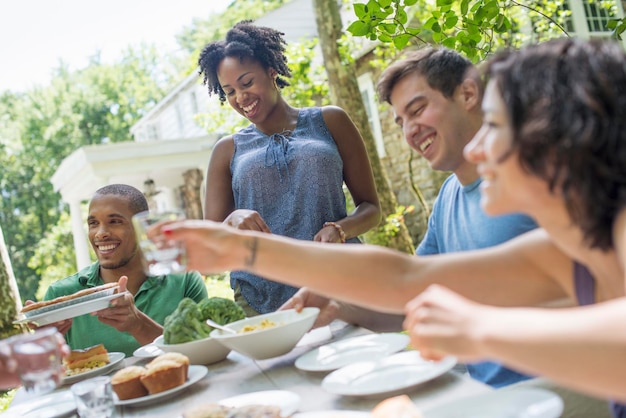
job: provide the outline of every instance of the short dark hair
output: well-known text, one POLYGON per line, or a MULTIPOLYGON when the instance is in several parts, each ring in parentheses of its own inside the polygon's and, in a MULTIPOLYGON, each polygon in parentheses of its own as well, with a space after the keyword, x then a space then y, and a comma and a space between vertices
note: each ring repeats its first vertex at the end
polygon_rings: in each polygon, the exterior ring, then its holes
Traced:
POLYGON ((424 77, 430 87, 441 92, 447 98, 451 98, 455 90, 463 81, 466 77, 469 68, 473 68, 473 63, 455 51, 445 48, 426 47, 412 52, 405 58, 397 60, 383 71, 377 84, 377 91, 380 100, 391 104, 390 100, 391 92, 397 83, 410 74, 417 73, 424 77))
POLYGON ((112 195, 119 196, 127 200, 132 213, 134 214, 148 210, 149 208, 147 200, 144 194, 134 187, 124 184, 111 184, 98 189, 94 194, 94 196, 99 195, 112 195))
POLYGON ((487 68, 487 75, 498 87, 502 95, 513 131, 513 151, 517 152, 520 164, 530 173, 548 182, 551 191, 562 196, 572 221, 583 230, 585 241, 593 248, 607 250, 613 247, 612 227, 619 211, 626 206, 626 55, 621 45, 613 41, 585 40, 574 38, 553 40, 526 47, 516 52, 502 52, 492 59, 487 68))
POLYGON ((236 24, 227 32, 225 40, 211 42, 204 47, 198 59, 199 69, 199 74, 203 76, 203 82, 208 88, 209 95, 216 93, 223 104, 226 100, 226 96, 218 80, 217 73, 217 68, 223 59, 227 57, 237 57, 241 60, 247 57, 259 62, 266 69, 273 68, 281 77, 276 78, 277 86, 281 88, 290 85, 283 77, 287 78, 291 77, 291 72, 287 65, 287 59, 284 53, 286 44, 283 33, 272 28, 257 26, 250 20, 244 20, 236 24))

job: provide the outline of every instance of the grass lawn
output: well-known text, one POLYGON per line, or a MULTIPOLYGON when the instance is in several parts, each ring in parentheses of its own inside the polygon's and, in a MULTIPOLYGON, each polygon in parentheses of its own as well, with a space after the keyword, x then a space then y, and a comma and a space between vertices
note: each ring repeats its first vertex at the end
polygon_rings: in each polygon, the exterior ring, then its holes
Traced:
MULTIPOLYGON (((233 292, 230 287, 228 275, 216 275, 214 276, 210 276, 205 279, 206 286, 209 297, 221 297, 231 299, 233 299, 233 292)), ((14 396, 16 390, 11 390, 7 392, 0 391, 0 412, 5 411, 8 407, 14 396)))

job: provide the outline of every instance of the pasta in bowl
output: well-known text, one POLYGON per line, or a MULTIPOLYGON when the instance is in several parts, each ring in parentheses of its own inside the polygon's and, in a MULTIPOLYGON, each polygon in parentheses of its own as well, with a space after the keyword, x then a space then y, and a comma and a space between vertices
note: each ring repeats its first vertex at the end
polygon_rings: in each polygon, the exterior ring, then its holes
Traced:
POLYGON ((278 356, 287 353, 292 350, 305 333, 310 330, 319 313, 319 309, 314 307, 307 307, 298 313, 293 309, 273 312, 241 320, 225 325, 237 333, 230 333, 217 329, 213 330, 210 335, 225 346, 251 358, 259 360, 278 356))

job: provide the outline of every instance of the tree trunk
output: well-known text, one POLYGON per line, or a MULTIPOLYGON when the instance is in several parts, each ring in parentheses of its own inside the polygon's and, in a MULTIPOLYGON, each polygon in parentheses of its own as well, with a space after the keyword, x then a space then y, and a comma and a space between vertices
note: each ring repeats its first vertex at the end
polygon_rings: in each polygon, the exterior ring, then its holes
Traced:
MULTIPOLYGON (((383 221, 389 215, 395 212, 398 205, 397 200, 390 187, 388 177, 385 170, 380 161, 376 148, 375 140, 370 128, 365 107, 359 89, 354 66, 342 64, 338 47, 339 40, 342 35, 342 24, 337 0, 313 0, 319 39, 329 80, 330 91, 332 102, 346 110, 350 115, 362 135, 368 153, 374 176, 382 211, 383 221)), ((404 222, 400 222, 399 232, 391 238, 389 246, 398 250, 409 253, 413 253, 414 249, 411 238, 404 222)))
POLYGON ((201 189, 203 178, 202 172, 198 168, 194 169, 190 169, 183 173, 184 184, 181 188, 182 195, 187 218, 192 219, 203 219, 203 214, 201 196, 201 189))
POLYGON ((13 322, 16 318, 18 310, 21 310, 21 302, 17 285, 12 269, 7 249, 2 232, 2 228, 0 226, 0 340, 9 336, 24 331, 23 327, 14 325, 13 322))

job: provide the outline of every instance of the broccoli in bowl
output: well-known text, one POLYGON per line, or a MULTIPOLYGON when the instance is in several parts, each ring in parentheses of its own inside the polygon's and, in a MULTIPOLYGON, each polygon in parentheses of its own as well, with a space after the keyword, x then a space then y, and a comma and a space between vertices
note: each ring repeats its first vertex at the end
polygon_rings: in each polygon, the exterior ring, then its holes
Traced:
POLYGON ((166 317, 164 324, 163 341, 167 344, 178 344, 201 339, 208 337, 213 328, 205 323, 206 319, 210 319, 222 325, 246 318, 245 313, 242 308, 233 301, 229 299, 218 297, 212 297, 197 303, 189 298, 182 299, 174 312, 166 317))

